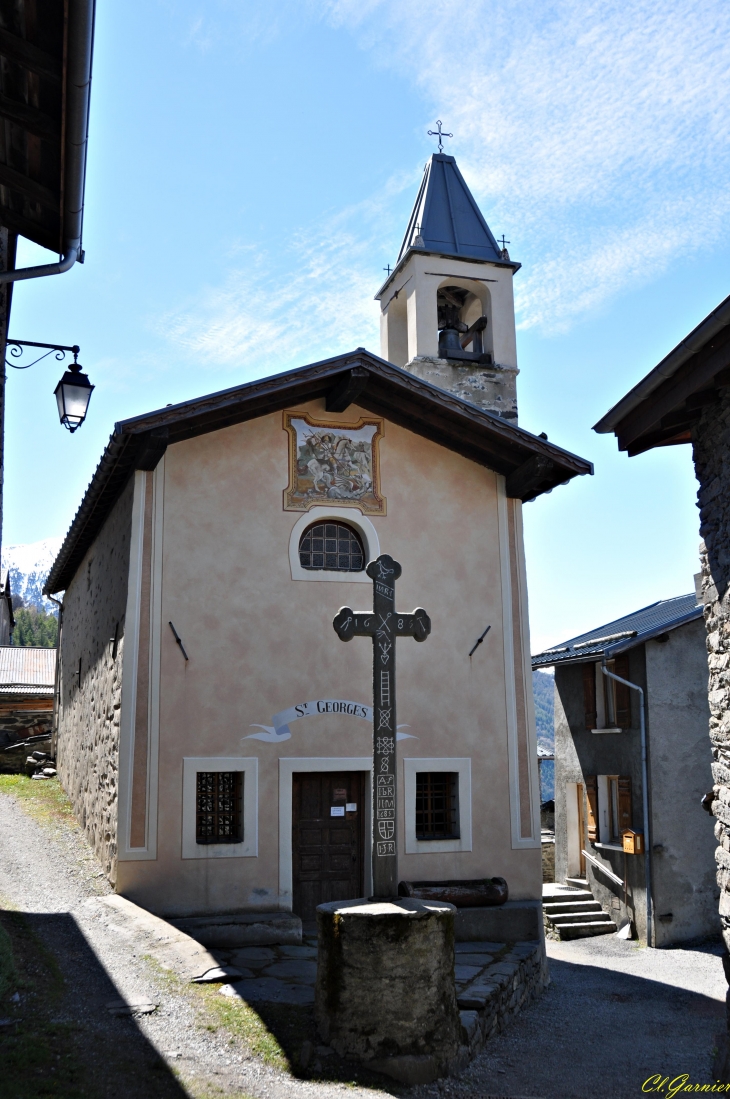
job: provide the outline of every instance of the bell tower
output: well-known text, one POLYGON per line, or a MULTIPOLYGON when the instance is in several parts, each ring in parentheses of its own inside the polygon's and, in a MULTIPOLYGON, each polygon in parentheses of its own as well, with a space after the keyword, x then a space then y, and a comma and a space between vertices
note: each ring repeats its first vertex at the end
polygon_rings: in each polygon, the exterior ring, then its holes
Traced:
POLYGON ((381 304, 381 357, 474 404, 517 422, 516 378, 517 373, 514 304, 512 278, 521 265, 511 261, 506 248, 500 248, 466 184, 453 157, 439 152, 429 158, 395 267, 375 297, 381 304))

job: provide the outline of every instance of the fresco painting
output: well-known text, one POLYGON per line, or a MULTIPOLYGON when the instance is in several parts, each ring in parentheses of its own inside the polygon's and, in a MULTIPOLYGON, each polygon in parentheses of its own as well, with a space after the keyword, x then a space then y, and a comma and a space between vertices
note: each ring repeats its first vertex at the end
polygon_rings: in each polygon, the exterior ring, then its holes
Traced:
POLYGON ((307 511, 312 507, 331 501, 341 506, 356 506, 365 514, 386 514, 386 502, 381 493, 378 453, 378 443, 383 434, 382 420, 361 418, 354 424, 314 420, 308 413, 284 412, 284 427, 289 434, 289 483, 284 495, 284 510, 307 511))

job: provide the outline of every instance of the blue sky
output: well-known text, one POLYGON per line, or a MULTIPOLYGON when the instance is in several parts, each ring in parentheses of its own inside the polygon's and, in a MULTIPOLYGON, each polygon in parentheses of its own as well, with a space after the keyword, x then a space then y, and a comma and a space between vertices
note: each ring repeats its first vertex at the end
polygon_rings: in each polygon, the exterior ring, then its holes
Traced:
MULTIPOLYGON (((364 345, 378 351, 376 290, 385 264, 394 260, 432 139, 425 134, 439 116, 455 137, 448 143, 496 236, 504 232, 522 269, 516 277, 520 424, 594 461, 597 472, 525 507, 533 650, 664 597, 691 590, 699 538, 690 449, 669 447, 631 460, 590 430, 593 422, 729 292, 730 8, 717 2, 553 2, 490 0, 370 0, 265 4, 260 0, 128 0, 98 7, 85 229, 86 264, 63 276, 15 286, 11 336, 82 345, 81 360, 96 386, 87 422, 72 438, 58 426, 52 392, 60 372, 53 360, 8 378, 4 543, 23 543, 65 533, 115 420, 364 345)), ((49 258, 41 250, 23 243, 20 263, 49 258)))

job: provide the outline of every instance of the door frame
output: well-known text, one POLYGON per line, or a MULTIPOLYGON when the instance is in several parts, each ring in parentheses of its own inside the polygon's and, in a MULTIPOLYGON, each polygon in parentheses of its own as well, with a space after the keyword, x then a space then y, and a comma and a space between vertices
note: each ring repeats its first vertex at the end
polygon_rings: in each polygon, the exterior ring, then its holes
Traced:
POLYGON ((372 892, 372 756, 362 757, 287 757, 279 759, 279 904, 282 909, 293 911, 293 853, 292 836, 293 814, 293 773, 301 772, 366 771, 363 811, 364 846, 363 863, 364 895, 369 896, 372 892))
POLYGON ((585 788, 583 783, 577 783, 578 834, 580 842, 579 864, 580 868, 579 872, 581 880, 586 878, 586 860, 583 852, 584 848, 587 844, 587 837, 585 821, 585 788))
POLYGON ((567 782, 565 786, 566 820, 566 876, 571 877, 579 876, 585 873, 585 860, 582 852, 585 842, 584 787, 583 783, 567 782))

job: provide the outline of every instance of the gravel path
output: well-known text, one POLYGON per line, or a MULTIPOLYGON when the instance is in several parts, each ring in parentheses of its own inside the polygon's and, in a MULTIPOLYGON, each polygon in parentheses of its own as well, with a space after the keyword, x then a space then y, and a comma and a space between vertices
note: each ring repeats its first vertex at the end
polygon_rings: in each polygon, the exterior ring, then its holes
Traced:
POLYGON ((448 1095, 465 1099, 490 1094, 558 1099, 634 1099, 642 1094, 642 1084, 656 1073, 671 1080, 686 1072, 691 1083, 710 1083, 715 1035, 724 1029, 726 984, 723 974, 719 943, 692 949, 648 950, 607 935, 570 942, 547 942, 552 983, 544 995, 500 1035, 491 1041, 462 1077, 419 1090, 422 1097, 448 1095))
MULTIPOLYGON (((99 1094, 110 1099, 123 1095, 154 1099, 213 1096, 254 1096, 260 1099, 332 1099, 346 1093, 356 1099, 381 1099, 397 1090, 301 1081, 270 1067, 222 1030, 209 1031, 202 1010, 145 958, 134 936, 101 919, 92 898, 110 890, 78 828, 41 826, 31 819, 12 796, 0 797, 0 900, 25 913, 57 958, 66 982, 63 1010, 67 1019, 81 1026, 99 1094), (145 999, 160 1005, 155 1013, 132 1019, 111 1016, 104 1004, 120 997, 145 999)), ((685 1071, 693 1083, 709 1082, 714 1035, 723 1028, 726 986, 718 946, 652 952, 607 936, 574 942, 548 943, 552 984, 542 998, 490 1043, 462 1077, 411 1090, 412 1099, 518 1097, 541 1099, 622 1099, 641 1095, 641 1083, 656 1072, 671 1079, 685 1071)))
POLYGON ((162 973, 139 954, 133 935, 120 933, 113 924, 100 919, 98 905, 88 904, 90 898, 110 891, 79 829, 60 826, 52 830, 33 821, 13 797, 0 793, 0 901, 27 914, 33 928, 56 957, 66 982, 61 1017, 84 1028, 84 1049, 92 1065, 94 1081, 100 1095, 113 1099, 126 1094, 137 1099, 181 1099, 188 1096, 254 1096, 263 1099, 340 1099, 344 1091, 355 1099, 382 1099, 385 1092, 339 1084, 322 1084, 298 1080, 265 1064, 220 1028, 214 1033, 206 1029, 207 1019, 185 995, 178 993, 162 973), (104 1005, 118 998, 147 1000, 160 1005, 153 1014, 133 1018, 112 1016, 104 1005))

